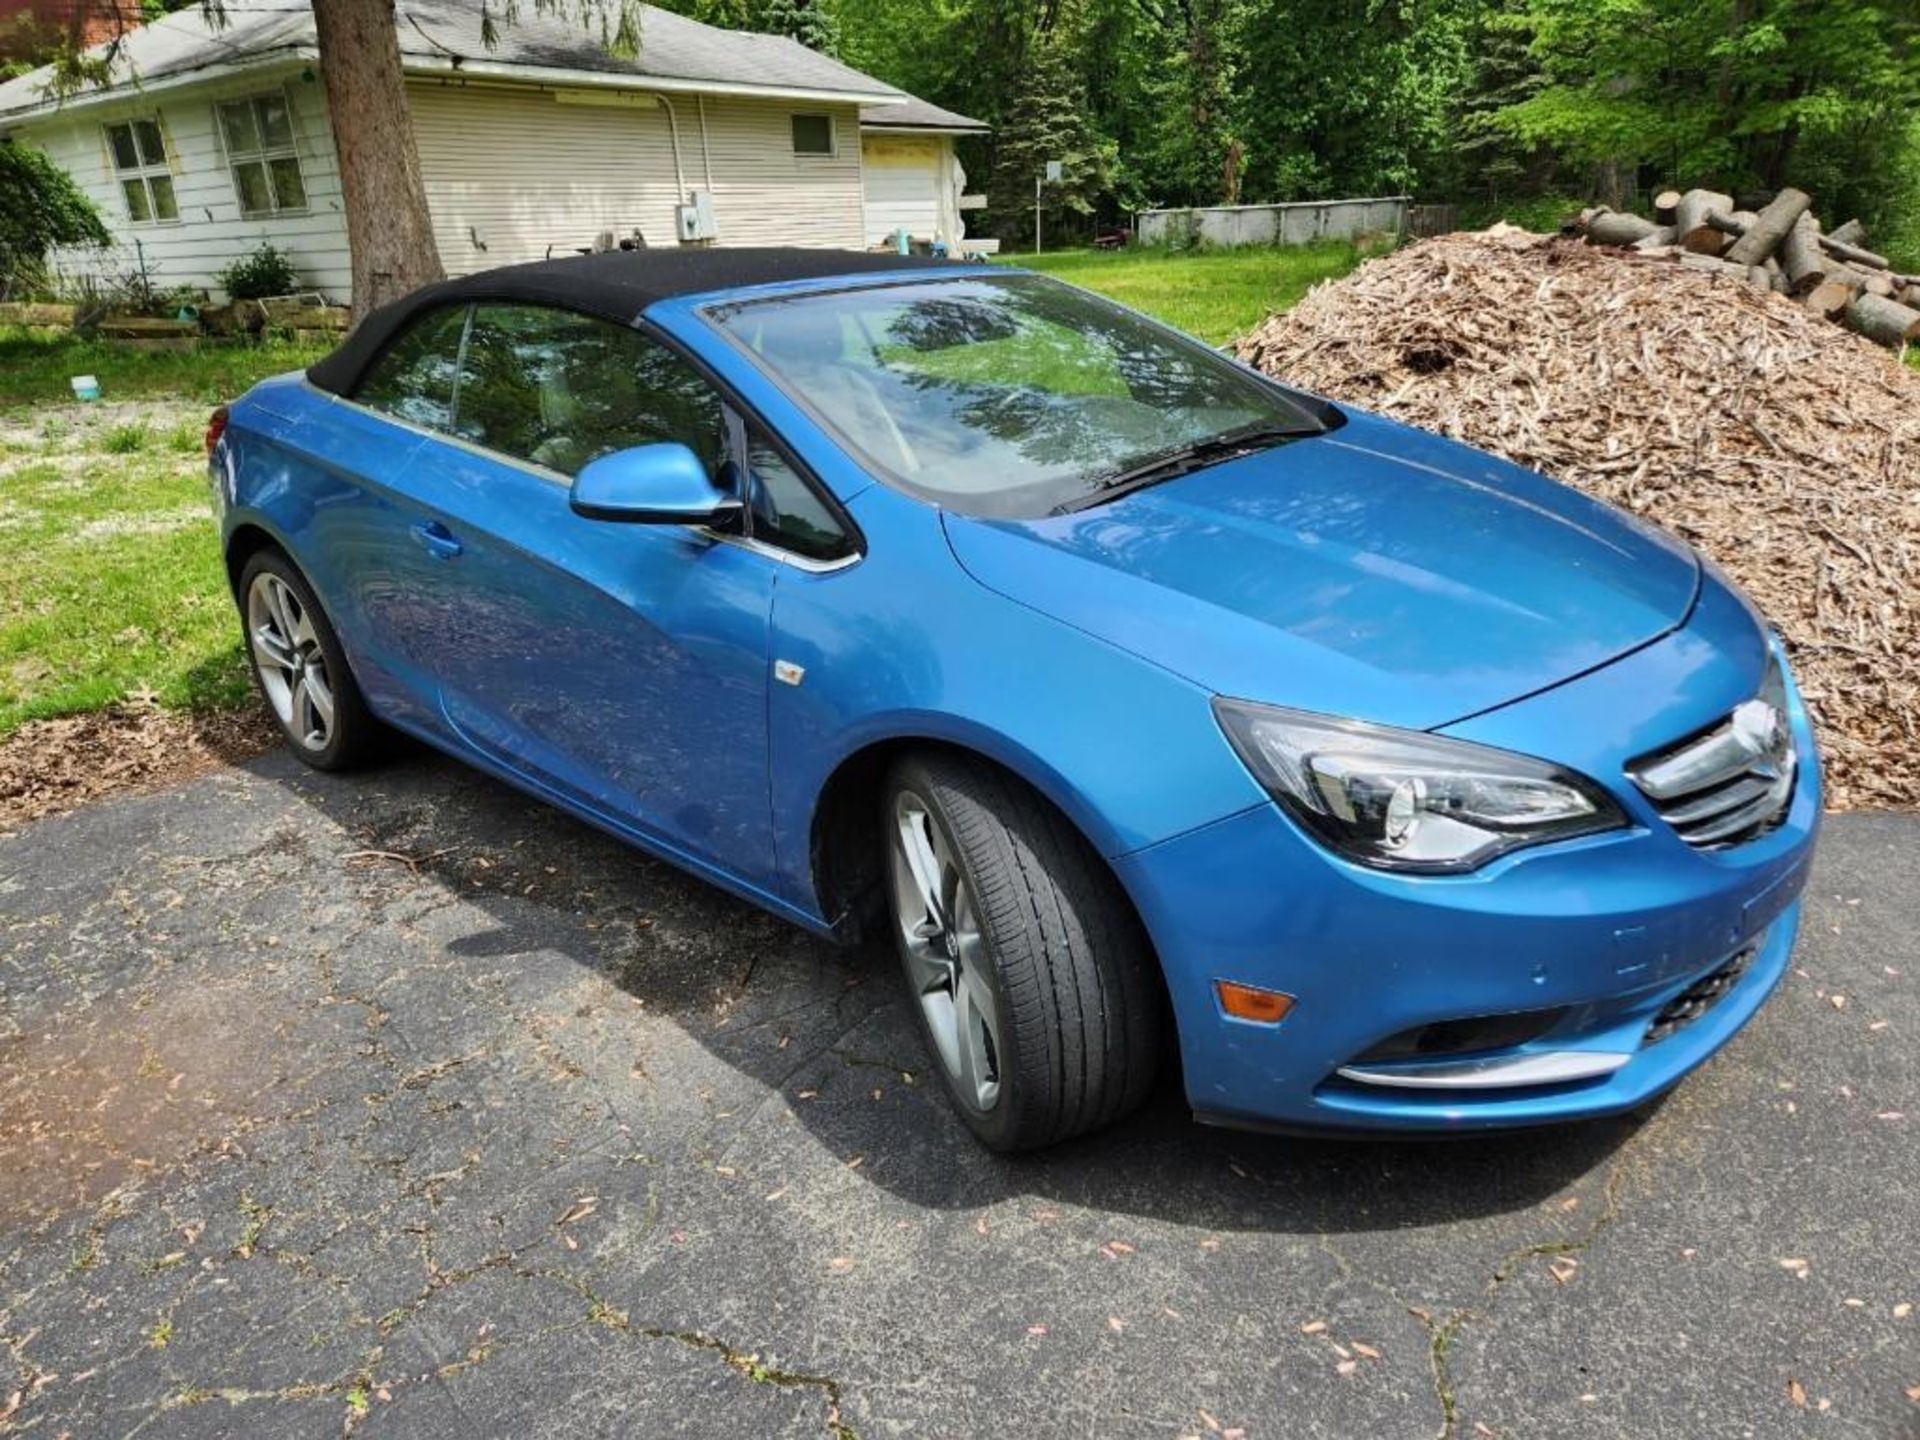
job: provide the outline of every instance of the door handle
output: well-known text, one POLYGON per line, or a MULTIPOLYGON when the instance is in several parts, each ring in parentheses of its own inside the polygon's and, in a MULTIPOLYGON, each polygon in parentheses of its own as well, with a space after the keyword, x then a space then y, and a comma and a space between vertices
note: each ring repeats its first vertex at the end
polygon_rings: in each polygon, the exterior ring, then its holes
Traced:
POLYGON ((463 545, 446 527, 438 522, 428 522, 410 526, 410 534, 429 554, 438 559, 450 559, 462 553, 463 545))

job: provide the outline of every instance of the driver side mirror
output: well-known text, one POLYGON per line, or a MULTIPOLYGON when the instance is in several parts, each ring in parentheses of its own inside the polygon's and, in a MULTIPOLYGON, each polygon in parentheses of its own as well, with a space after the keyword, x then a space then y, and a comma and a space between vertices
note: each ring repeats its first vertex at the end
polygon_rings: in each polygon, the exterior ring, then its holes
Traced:
POLYGON ((717 488, 692 450, 682 443, 664 442, 623 449, 601 456, 582 468, 570 486, 570 507, 585 519, 648 524, 707 525, 724 529, 738 522, 741 502, 717 488))

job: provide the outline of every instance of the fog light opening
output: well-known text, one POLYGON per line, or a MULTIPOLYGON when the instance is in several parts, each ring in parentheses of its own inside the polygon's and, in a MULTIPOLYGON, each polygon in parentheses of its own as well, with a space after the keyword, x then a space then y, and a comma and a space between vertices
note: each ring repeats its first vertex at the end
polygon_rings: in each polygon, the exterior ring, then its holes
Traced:
POLYGON ((1290 1012, 1295 1002, 1291 995, 1224 980, 1216 980, 1216 993, 1224 1013, 1234 1018, 1262 1024, 1277 1024, 1290 1012))

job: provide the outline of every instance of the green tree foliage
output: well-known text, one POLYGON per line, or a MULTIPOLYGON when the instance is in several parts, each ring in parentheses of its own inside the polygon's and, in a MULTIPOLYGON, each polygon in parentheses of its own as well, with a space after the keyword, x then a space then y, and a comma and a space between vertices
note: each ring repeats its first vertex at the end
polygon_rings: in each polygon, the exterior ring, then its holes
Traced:
POLYGON ((1080 233, 1112 185, 1113 142, 1097 132, 1088 114, 1085 87, 1063 44, 1055 36, 1043 36, 1032 46, 1014 98, 998 133, 988 197, 996 228, 1009 235, 1027 233, 1032 220, 1036 179, 1044 176, 1049 161, 1061 163, 1061 180, 1041 184, 1041 203, 1046 222, 1080 233))
MULTIPOLYGON (((1114 70, 1124 78, 1126 94, 1103 97, 1102 111, 1124 132, 1130 186, 1154 204, 1216 204, 1239 199, 1243 148, 1235 129, 1235 50, 1239 0, 1134 0, 1132 22, 1121 34, 1145 62, 1114 70)), ((1117 26, 1118 13, 1107 20, 1117 26)))
POLYGON ((40 151, 18 143, 0 142, 0 288, 22 282, 37 283, 48 252, 57 246, 106 245, 111 239, 92 203, 67 175, 40 151))
POLYGON ((1451 109, 1474 71, 1467 40, 1480 5, 1471 0, 1302 0, 1298 3, 1248 4, 1234 42, 1246 69, 1238 106, 1249 152, 1249 188, 1269 199, 1296 199, 1338 194, 1389 194, 1420 190, 1426 174, 1444 170, 1457 139, 1451 109))
POLYGON ((1501 124, 1523 141, 1549 146, 1571 161, 1617 169, 1649 183, 1710 184, 1731 191, 1799 184, 1835 219, 1856 210, 1872 222, 1889 218, 1916 184, 1909 130, 1920 96, 1920 5, 1852 0, 1529 0, 1526 15, 1545 86, 1498 112, 1501 124))
POLYGON ((840 47, 838 28, 833 13, 817 0, 763 0, 758 9, 753 28, 761 32, 787 36, 822 54, 837 55, 840 47))

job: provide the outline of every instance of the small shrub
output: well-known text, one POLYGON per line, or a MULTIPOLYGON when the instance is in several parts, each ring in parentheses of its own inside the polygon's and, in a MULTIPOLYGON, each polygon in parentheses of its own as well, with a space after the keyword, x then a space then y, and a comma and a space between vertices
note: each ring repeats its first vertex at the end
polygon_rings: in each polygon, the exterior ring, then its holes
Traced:
POLYGON ((263 242, 256 250, 240 258, 220 273, 220 282, 232 300, 256 299, 289 294, 299 287, 299 278, 290 257, 269 242, 263 242))
POLYGON ((149 433, 145 424, 136 422, 116 426, 106 432, 102 440, 102 448, 110 454, 133 454, 142 451, 148 443, 149 433))

